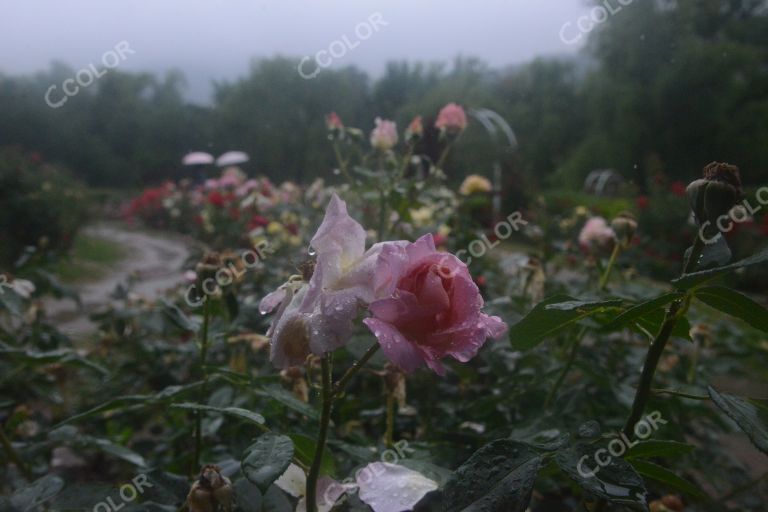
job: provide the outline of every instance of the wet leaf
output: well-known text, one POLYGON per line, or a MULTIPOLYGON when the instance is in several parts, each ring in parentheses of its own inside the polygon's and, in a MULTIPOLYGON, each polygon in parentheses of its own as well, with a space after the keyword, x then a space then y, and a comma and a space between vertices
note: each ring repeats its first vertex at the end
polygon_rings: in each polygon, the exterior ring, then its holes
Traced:
POLYGON ((258 486, 262 492, 266 492, 269 487, 289 466, 294 454, 294 445, 289 437, 269 432, 260 436, 257 441, 244 452, 241 468, 247 479, 252 483, 258 486))
POLYGON ((709 386, 708 391, 711 398, 717 406, 727 414, 745 432, 756 447, 764 453, 768 455, 768 400, 762 400, 748 399, 717 392, 713 387, 709 386))
POLYGON ((526 445, 509 439, 501 439, 489 443, 476 452, 454 472, 443 489, 443 511, 448 512, 468 511, 487 512, 501 511, 510 512, 522 512, 527 508, 534 483, 542 462, 541 457, 526 445))

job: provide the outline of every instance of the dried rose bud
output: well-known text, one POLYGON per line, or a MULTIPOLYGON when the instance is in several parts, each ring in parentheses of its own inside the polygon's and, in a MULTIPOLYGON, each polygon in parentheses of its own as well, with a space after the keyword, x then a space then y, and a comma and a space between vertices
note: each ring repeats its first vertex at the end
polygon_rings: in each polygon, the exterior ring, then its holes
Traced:
POLYGON ((664 506, 673 511, 679 512, 684 510, 684 506, 682 500, 678 496, 674 495, 665 495, 661 500, 664 506))
POLYGON ((193 484, 187 497, 187 502, 190 512, 216 512, 220 510, 227 512, 231 511, 232 503, 232 490, 231 481, 226 477, 222 475, 219 467, 214 465, 205 465, 201 471, 199 478, 193 484))
POLYGON ((703 178, 696 180, 689 184, 686 190, 694 213, 699 224, 703 225, 708 222, 711 226, 715 226, 719 217, 727 214, 740 198, 742 194, 740 175, 738 167, 724 163, 712 162, 703 169, 703 178))
POLYGON ((635 216, 628 212, 621 212, 611 221, 611 227, 614 231, 617 242, 622 248, 626 248, 630 245, 638 226, 635 216))

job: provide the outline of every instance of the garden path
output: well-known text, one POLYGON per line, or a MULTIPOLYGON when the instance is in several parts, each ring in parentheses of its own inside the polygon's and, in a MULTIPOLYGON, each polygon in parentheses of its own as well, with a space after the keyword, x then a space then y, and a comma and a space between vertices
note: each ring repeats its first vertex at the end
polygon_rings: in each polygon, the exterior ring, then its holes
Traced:
POLYGON ((131 292, 153 299, 159 296, 166 290, 180 283, 183 279, 183 266, 191 252, 191 242, 181 237, 170 234, 135 230, 123 224, 115 223, 103 223, 89 226, 84 229, 84 234, 109 241, 125 248, 126 256, 100 275, 96 277, 71 285, 80 296, 82 303, 81 309, 70 299, 51 299, 44 302, 45 309, 54 324, 63 332, 75 340, 86 336, 96 331, 96 326, 89 318, 90 314, 113 301, 112 295, 118 285, 131 283, 131 292))

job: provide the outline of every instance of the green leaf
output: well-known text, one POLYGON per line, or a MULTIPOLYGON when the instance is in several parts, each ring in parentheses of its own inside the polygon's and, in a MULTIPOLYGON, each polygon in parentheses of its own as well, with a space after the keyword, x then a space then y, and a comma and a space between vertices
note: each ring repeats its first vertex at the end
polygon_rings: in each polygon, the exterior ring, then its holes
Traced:
POLYGON ((243 512, 262 512, 262 496, 259 489, 245 478, 241 478, 233 484, 233 488, 235 496, 235 500, 239 508, 243 512))
POLYGON ((99 413, 127 408, 133 406, 148 406, 168 403, 174 400, 177 396, 202 386, 203 382, 199 381, 183 386, 176 385, 167 387, 153 395, 148 394, 144 395, 129 395, 115 398, 101 404, 81 413, 68 418, 53 427, 54 428, 92 416, 99 413))
POLYGON ((748 399, 717 392, 712 386, 708 386, 709 395, 716 405, 728 415, 745 432, 756 447, 764 453, 768 455, 768 400, 762 400, 748 399))
POLYGON ((258 486, 262 493, 266 492, 270 485, 285 472, 292 460, 294 453, 294 445, 289 437, 269 432, 264 434, 252 445, 245 451, 241 465, 242 470, 246 478, 252 483, 258 486))
POLYGON ((263 393, 289 408, 290 408, 312 419, 319 419, 319 412, 306 403, 300 400, 293 394, 278 385, 272 385, 262 388, 263 393))
MULTIPOLYGON (((666 311, 663 309, 657 309, 635 320, 635 324, 629 327, 634 330, 646 334, 652 339, 658 334, 666 317, 666 311)), ((670 335, 691 341, 690 332, 691 327, 687 317, 679 317, 670 335)))
MULTIPOLYGON (((299 462, 309 467, 313 459, 316 447, 316 441, 311 437, 301 434, 289 434, 288 436, 293 440, 295 455, 299 462)), ((326 445, 323 453, 323 457, 320 469, 320 475, 334 476, 336 471, 335 468, 334 458, 326 445)))
POLYGON ((639 441, 630 448, 625 457, 626 459, 635 458, 670 457, 675 457, 689 453, 694 449, 693 445, 675 441, 667 440, 647 440, 639 441))
POLYGON ((3 285, 0 281, 0 304, 14 316, 21 316, 24 312, 24 300, 12 287, 3 285))
POLYGON ((646 492, 643 480, 625 460, 605 454, 601 460, 610 457, 608 465, 599 466, 596 461, 597 451, 605 448, 593 443, 581 442, 557 453, 555 459, 558 466, 585 491, 588 497, 604 499, 616 504, 626 505, 632 508, 647 511, 646 492))
POLYGON ((765 332, 768 332, 768 310, 744 295, 729 288, 721 286, 707 286, 695 290, 695 296, 704 303, 720 311, 745 321, 750 325, 765 332))
POLYGON ((161 299, 161 303, 163 307, 162 311, 173 324, 179 328, 186 331, 198 332, 200 325, 184 313, 179 307, 165 299, 161 299))
POLYGON ((510 328, 509 337, 514 349, 521 350, 528 350, 533 348, 546 338, 555 334, 583 319, 592 315, 620 305, 622 301, 618 300, 595 302, 578 301, 566 295, 557 295, 544 300, 536 306, 521 320, 510 328))
POLYGON ((64 481, 60 477, 49 474, 16 491, 9 500, 13 510, 17 510, 23 512, 37 510, 40 505, 57 495, 64 488, 64 481))
POLYGON ((643 460, 633 459, 629 462, 639 474, 659 482, 666 485, 670 488, 682 492, 699 499, 706 499, 707 497, 696 485, 685 479, 677 475, 670 470, 654 463, 643 460))
POLYGON ((172 404, 171 407, 180 409, 200 411, 221 413, 243 419, 259 425, 264 425, 265 421, 264 417, 257 413, 245 409, 234 407, 217 407, 187 402, 177 404, 172 404))
POLYGON ((472 511, 481 512, 491 512, 502 510, 509 512, 524 512, 528 506, 532 489, 542 462, 541 457, 524 444, 508 439, 500 439, 487 444, 476 452, 454 472, 445 485, 442 499, 444 512, 472 511))
POLYGON ((673 286, 681 290, 687 290, 719 276, 726 274, 739 269, 768 261, 768 247, 760 252, 750 257, 728 265, 683 275, 683 276, 672 281, 673 286))
POLYGON ((629 324, 635 322, 649 314, 659 310, 663 310, 664 306, 683 296, 682 292, 671 292, 642 303, 633 306, 622 313, 602 328, 606 331, 614 331, 625 327, 629 324))
POLYGON ((69 425, 65 425, 55 429, 48 433, 48 438, 51 442, 77 446, 93 447, 140 467, 146 467, 146 462, 141 455, 128 448, 107 439, 95 437, 79 433, 76 427, 69 425))
POLYGON ((75 350, 68 348, 63 348, 42 352, 31 349, 21 349, 11 348, 4 344, 0 344, 0 354, 4 355, 18 363, 28 364, 35 366, 46 365, 52 363, 71 364, 76 365, 94 370, 103 375, 107 375, 109 373, 107 369, 81 356, 75 350))

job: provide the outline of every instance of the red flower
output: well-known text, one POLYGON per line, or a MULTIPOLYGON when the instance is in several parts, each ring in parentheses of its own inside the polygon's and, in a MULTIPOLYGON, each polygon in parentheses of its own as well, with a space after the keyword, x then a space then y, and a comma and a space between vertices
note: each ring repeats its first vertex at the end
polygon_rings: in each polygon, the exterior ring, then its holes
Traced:
POLYGON ((639 196, 637 199, 637 205, 639 209, 643 210, 647 208, 649 204, 649 199, 647 196, 643 195, 644 196, 639 196))
POLYGON ((437 233, 434 233, 433 236, 435 246, 439 247, 444 245, 446 240, 446 237, 437 233))
POLYGON ((670 190, 672 194, 678 197, 682 197, 686 196, 686 185, 681 181, 673 181, 670 186, 670 190))
POLYGON ((249 221, 248 226, 249 230, 252 230, 258 227, 265 227, 269 224, 269 220, 262 216, 258 215, 253 215, 249 221))
POLYGON ((214 206, 220 208, 224 206, 225 200, 222 194, 219 191, 215 190, 210 192, 207 198, 207 201, 214 206))

